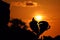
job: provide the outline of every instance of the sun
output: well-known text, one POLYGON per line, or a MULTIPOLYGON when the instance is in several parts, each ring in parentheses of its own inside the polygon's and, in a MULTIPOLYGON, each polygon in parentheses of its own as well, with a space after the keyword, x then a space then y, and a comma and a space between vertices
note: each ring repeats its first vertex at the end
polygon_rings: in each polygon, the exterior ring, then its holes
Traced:
POLYGON ((38 22, 42 20, 43 19, 42 16, 38 15, 34 17, 37 22, 38 20, 38 22))

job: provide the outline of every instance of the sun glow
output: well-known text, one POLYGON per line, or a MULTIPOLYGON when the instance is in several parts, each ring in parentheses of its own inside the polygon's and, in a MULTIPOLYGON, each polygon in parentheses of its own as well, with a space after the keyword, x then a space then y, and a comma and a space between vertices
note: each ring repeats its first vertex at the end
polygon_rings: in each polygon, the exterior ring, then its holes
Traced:
POLYGON ((36 21, 41 21, 43 19, 42 16, 38 15, 34 17, 36 21))

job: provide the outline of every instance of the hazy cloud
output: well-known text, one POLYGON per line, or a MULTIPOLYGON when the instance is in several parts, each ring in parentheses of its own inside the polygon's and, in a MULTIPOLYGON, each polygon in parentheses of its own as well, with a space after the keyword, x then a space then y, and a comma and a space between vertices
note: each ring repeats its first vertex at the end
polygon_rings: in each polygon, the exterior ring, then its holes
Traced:
POLYGON ((40 5, 36 2, 30 1, 25 1, 23 2, 11 2, 11 6, 23 7, 36 7, 40 5))

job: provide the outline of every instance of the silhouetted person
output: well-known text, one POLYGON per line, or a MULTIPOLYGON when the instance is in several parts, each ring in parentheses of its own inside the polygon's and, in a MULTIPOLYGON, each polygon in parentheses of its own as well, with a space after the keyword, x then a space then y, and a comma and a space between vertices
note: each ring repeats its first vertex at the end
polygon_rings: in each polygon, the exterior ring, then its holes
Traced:
POLYGON ((30 27, 33 31, 33 32, 38 33, 38 28, 37 21, 33 18, 31 22, 29 23, 30 27))
POLYGON ((7 3, 1 0, 0 1, 0 31, 5 30, 3 29, 7 30, 6 27, 10 17, 10 10, 9 9, 10 5, 7 3))
POLYGON ((39 34, 41 35, 44 31, 48 30, 50 27, 48 23, 49 22, 44 21, 40 21, 39 24, 40 30, 39 34))

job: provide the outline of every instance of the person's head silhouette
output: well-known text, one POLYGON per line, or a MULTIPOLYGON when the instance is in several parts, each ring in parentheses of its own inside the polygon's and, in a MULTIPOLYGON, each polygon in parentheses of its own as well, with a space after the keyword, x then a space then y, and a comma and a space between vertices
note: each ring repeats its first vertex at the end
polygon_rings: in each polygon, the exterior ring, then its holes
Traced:
POLYGON ((33 16, 32 21, 36 21, 33 16))
POLYGON ((48 23, 49 22, 44 21, 40 21, 39 24, 40 30, 40 34, 41 34, 45 31, 49 29, 50 27, 48 23))
POLYGON ((29 24, 31 29, 32 29, 33 32, 38 33, 38 27, 37 23, 38 23, 33 17, 32 20, 29 24))

